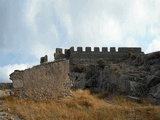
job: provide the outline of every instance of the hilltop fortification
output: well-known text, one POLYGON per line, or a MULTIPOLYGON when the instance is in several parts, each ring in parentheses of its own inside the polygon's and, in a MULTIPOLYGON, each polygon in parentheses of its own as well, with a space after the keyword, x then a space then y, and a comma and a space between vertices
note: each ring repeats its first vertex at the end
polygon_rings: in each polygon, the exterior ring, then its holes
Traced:
POLYGON ((55 54, 54 53, 55 61, 49 62, 48 63, 48 59, 47 55, 43 57, 40 58, 40 65, 38 65, 28 69, 20 71, 19 70, 15 70, 10 76, 10 78, 13 82, 13 86, 15 91, 19 91, 19 95, 21 96, 25 96, 33 98, 38 98, 54 96, 55 98, 59 96, 62 96, 68 93, 70 87, 72 83, 72 82, 71 78, 70 80, 68 75, 70 72, 70 64, 95 64, 98 58, 102 58, 106 60, 107 61, 113 61, 117 62, 126 59, 126 58, 129 53, 140 54, 144 54, 141 50, 141 48, 128 48, 122 47, 124 48, 118 48, 118 51, 113 47, 112 46, 108 52, 108 48, 104 47, 103 46, 102 51, 97 47, 94 48, 94 51, 91 51, 91 47, 86 47, 84 52, 82 49, 82 47, 78 47, 76 52, 73 47, 69 48, 71 49, 66 49, 64 54, 61 48, 57 48, 55 54))
POLYGON ((86 47, 84 52, 82 48, 83 47, 77 47, 77 51, 74 50, 74 47, 69 48, 71 49, 65 49, 65 53, 61 52, 63 51, 61 48, 57 48, 56 51, 55 55, 54 53, 55 60, 62 59, 69 59, 70 61, 70 63, 75 64, 88 64, 95 63, 98 58, 102 58, 108 61, 115 61, 117 62, 122 60, 126 58, 129 53, 140 54, 144 54, 141 50, 141 48, 137 47, 119 47, 117 52, 115 48, 116 47, 111 47, 109 51, 107 47, 102 47, 102 51, 101 52, 99 47, 94 47, 94 51, 91 51, 91 47, 86 47))

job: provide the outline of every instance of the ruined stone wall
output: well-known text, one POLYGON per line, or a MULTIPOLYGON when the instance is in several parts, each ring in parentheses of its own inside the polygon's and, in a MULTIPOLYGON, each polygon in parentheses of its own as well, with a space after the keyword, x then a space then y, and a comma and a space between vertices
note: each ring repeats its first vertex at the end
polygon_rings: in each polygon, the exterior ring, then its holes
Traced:
POLYGON ((13 87, 12 83, 0 83, 0 90, 10 89, 14 88, 13 87))
POLYGON ((70 81, 68 76, 69 70, 69 61, 67 60, 62 60, 64 61, 59 61, 46 63, 36 66, 32 67, 34 68, 27 69, 23 71, 17 71, 13 72, 10 76, 10 79, 12 79, 14 88, 19 90, 20 91, 22 96, 26 96, 32 98, 48 98, 52 97, 56 98, 62 96, 63 96, 69 93, 69 89, 70 81))
POLYGON ((103 58, 108 61, 119 61, 125 59, 129 52, 130 53, 143 54, 143 51, 142 53, 141 48, 123 47, 118 48, 118 51, 116 51, 115 47, 111 47, 109 52, 107 47, 103 47, 101 52, 100 49, 98 47, 94 47, 94 49, 95 50, 91 51, 91 47, 86 47, 84 52, 82 49, 82 47, 77 47, 77 51, 76 52, 72 46, 71 48, 67 50, 66 49, 64 54, 63 55, 62 50, 61 48, 57 48, 56 51, 55 55, 54 53, 55 59, 61 59, 65 58, 70 60, 71 63, 75 64, 79 63, 80 64, 91 63, 89 64, 94 63, 95 63, 98 58, 103 58))

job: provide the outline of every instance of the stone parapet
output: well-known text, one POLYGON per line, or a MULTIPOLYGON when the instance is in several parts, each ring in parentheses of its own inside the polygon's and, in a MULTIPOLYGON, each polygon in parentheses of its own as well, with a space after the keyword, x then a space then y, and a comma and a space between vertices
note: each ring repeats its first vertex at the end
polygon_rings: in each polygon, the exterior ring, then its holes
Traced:
POLYGON ((140 54, 144 54, 141 50, 141 48, 139 47, 119 47, 117 52, 115 47, 110 47, 110 49, 109 49, 106 47, 102 47, 102 52, 99 47, 94 47, 94 49, 92 52, 91 47, 86 47, 84 52, 82 47, 77 47, 77 50, 74 50, 74 47, 69 48, 71 49, 66 49, 64 54, 62 51, 62 49, 58 48, 57 50, 56 48, 56 53, 54 54, 55 58, 55 60, 60 59, 69 59, 71 63, 75 64, 79 63, 83 64, 88 63, 90 64, 95 63, 98 58, 103 58, 108 61, 119 61, 125 59, 126 57, 129 53, 140 54))

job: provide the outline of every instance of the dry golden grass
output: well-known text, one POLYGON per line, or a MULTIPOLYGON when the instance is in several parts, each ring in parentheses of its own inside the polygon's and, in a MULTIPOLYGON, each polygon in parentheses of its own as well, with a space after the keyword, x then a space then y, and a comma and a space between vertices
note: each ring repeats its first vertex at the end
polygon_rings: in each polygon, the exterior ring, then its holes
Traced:
POLYGON ((104 96, 109 95, 104 93, 99 95, 91 95, 89 91, 77 90, 76 91, 72 91, 72 95, 71 97, 56 101, 52 100, 43 100, 35 101, 31 100, 17 99, 12 97, 6 98, 2 107, 7 110, 7 111, 12 113, 17 114, 26 120, 143 120, 156 120, 160 119, 160 106, 154 106, 148 103, 142 104, 141 104, 130 102, 123 98, 119 96, 114 97, 110 100, 106 100, 104 96))

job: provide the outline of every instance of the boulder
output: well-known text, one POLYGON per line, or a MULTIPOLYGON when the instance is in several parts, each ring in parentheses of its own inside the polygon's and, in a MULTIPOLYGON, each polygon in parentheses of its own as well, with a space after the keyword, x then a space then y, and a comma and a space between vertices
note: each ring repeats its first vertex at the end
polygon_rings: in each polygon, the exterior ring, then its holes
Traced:
POLYGON ((160 77, 153 75, 148 75, 146 79, 146 81, 148 88, 149 89, 154 86, 160 83, 160 77))
POLYGON ((137 96, 137 97, 145 95, 146 93, 147 87, 146 89, 146 84, 143 84, 139 82, 133 81, 129 81, 130 85, 129 83, 129 89, 128 94, 133 96, 137 96))
POLYGON ((4 98, 10 96, 11 94, 10 95, 11 91, 10 89, 6 89, 4 90, 0 90, 0 98, 4 98))
POLYGON ((156 104, 160 105, 160 83, 155 86, 151 88, 150 89, 148 95, 149 100, 153 103, 156 104))
POLYGON ((75 89, 84 89, 86 85, 86 77, 85 79, 86 75, 87 74, 83 73, 71 72, 69 75, 70 78, 72 82, 72 88, 75 89))

